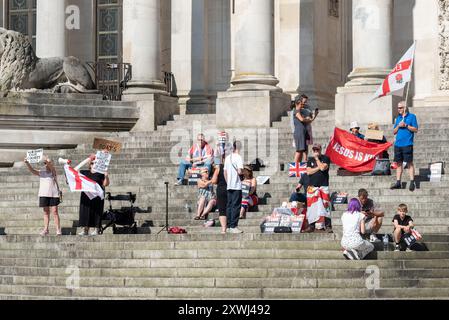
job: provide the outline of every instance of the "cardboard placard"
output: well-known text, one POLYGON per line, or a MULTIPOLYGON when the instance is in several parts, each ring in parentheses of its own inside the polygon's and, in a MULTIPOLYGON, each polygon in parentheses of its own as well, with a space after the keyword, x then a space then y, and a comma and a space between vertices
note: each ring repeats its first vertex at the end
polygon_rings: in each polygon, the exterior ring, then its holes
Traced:
POLYGON ((93 148, 96 150, 107 150, 112 153, 120 153, 122 146, 123 145, 119 142, 108 140, 100 138, 96 138, 94 139, 93 148))
POLYGON ((39 149, 35 150, 28 150, 27 153, 26 157, 27 161, 31 164, 37 164, 41 162, 43 158, 43 149, 39 149))
POLYGON ((365 139, 379 140, 383 140, 384 134, 384 132, 379 130, 367 130, 365 135, 365 139))
POLYGON ((96 153, 96 157, 93 168, 92 168, 95 172, 103 174, 108 171, 108 167, 112 156, 110 153, 105 153, 101 151, 99 151, 96 153))

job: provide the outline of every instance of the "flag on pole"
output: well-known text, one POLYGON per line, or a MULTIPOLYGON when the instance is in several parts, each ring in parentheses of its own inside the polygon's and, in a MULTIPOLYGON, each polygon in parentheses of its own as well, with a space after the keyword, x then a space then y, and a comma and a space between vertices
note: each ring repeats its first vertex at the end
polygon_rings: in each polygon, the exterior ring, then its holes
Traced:
POLYGON ((98 196, 103 200, 104 198, 104 192, 98 183, 92 180, 81 174, 68 165, 65 165, 64 168, 67 182, 72 193, 78 191, 85 192, 89 199, 91 200, 98 196))
POLYGON ((396 95, 403 96, 403 90, 406 84, 411 81, 412 69, 414 58, 416 43, 414 43, 396 65, 391 72, 385 79, 382 84, 376 92, 373 98, 370 102, 378 98, 383 97, 389 95, 396 95))

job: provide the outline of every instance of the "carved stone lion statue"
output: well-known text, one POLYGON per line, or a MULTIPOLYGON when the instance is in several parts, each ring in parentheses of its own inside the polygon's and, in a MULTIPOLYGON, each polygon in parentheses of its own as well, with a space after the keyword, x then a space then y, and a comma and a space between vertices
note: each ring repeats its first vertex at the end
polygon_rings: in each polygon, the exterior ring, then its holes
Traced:
POLYGON ((96 92, 95 85, 89 72, 85 65, 78 58, 72 57, 38 58, 35 53, 27 37, 20 33, 13 31, 0 28, 0 91, 15 91, 31 89, 39 89, 41 90, 50 89, 54 92, 65 93, 91 93, 96 92))

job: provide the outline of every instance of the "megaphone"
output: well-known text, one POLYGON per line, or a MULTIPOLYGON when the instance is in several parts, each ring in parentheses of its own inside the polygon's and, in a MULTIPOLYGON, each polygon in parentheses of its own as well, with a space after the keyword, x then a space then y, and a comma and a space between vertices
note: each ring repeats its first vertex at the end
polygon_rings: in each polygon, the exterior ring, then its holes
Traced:
POLYGON ((67 159, 59 158, 58 161, 59 164, 64 165, 70 165, 72 161, 67 159))

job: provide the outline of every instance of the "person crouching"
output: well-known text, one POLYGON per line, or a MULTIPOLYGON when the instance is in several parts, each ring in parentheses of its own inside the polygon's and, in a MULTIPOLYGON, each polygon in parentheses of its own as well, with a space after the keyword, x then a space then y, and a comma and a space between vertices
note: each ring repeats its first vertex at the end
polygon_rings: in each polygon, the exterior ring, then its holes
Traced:
POLYGON ((343 213, 341 218, 343 227, 343 234, 341 242, 341 246, 346 250, 343 253, 344 257, 349 260, 363 260, 370 252, 374 250, 374 245, 367 240, 363 240, 361 234, 365 234, 365 216, 362 212, 362 206, 360 202, 357 198, 352 198, 349 202, 347 211, 343 213))

